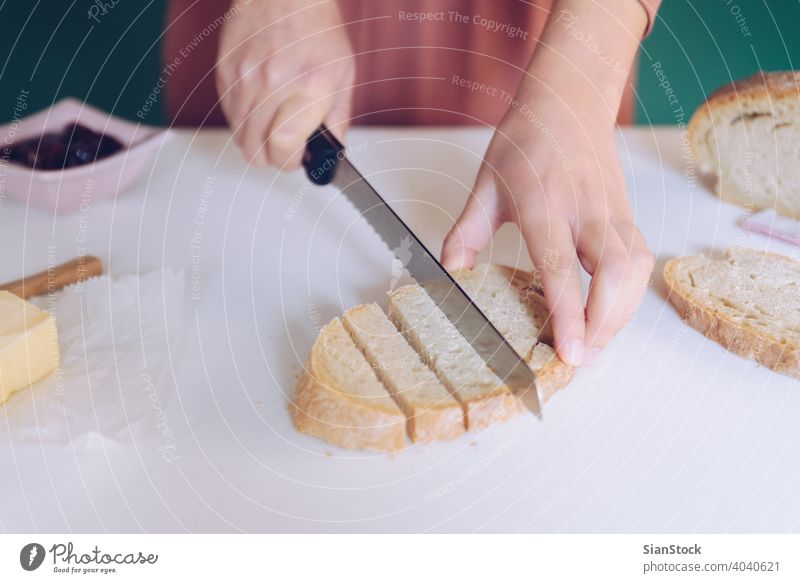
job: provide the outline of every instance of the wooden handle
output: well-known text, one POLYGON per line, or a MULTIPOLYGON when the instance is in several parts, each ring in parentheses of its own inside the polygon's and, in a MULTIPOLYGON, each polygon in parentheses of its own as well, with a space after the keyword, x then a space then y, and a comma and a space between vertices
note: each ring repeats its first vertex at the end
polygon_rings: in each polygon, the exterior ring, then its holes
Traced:
POLYGON ((88 279, 102 274, 102 263, 99 258, 91 256, 84 256, 34 275, 0 286, 0 291, 8 291, 24 299, 59 290, 66 286, 77 283, 81 283, 88 279))

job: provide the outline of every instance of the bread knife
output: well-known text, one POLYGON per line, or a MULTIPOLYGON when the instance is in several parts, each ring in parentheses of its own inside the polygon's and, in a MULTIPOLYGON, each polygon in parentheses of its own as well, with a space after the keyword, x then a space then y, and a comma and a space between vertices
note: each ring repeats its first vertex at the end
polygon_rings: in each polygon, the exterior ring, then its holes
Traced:
POLYGON ((490 368, 537 417, 541 418, 541 408, 533 372, 477 306, 412 231, 352 164, 347 157, 346 149, 323 123, 308 140, 303 159, 303 165, 311 182, 317 185, 333 184, 355 207, 391 250, 403 249, 403 257, 398 257, 413 278, 423 287, 434 302, 490 368))

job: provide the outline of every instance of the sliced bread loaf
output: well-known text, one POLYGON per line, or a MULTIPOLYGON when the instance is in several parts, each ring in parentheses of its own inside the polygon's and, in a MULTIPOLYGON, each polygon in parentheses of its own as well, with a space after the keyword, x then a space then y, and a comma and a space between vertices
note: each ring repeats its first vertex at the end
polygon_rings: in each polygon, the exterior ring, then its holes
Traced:
POLYGON ((692 152, 700 171, 717 175, 716 192, 721 198, 753 210, 772 208, 787 216, 800 219, 800 166, 797 161, 800 150, 800 72, 788 72, 761 73, 725 86, 712 94, 704 105, 695 112, 688 126, 692 152))
POLYGON ((449 439, 459 436, 464 432, 463 409, 434 374, 422 361, 417 353, 408 343, 375 303, 355 307, 345 312, 343 319, 346 328, 369 362, 380 379, 407 417, 409 438, 415 442, 449 439))
POLYGON ((714 260, 701 256, 679 257, 668 262, 663 272, 670 290, 669 298, 687 323, 736 354, 751 358, 777 371, 800 378, 800 262, 781 255, 739 247, 729 249, 724 259, 714 260))
MULTIPOLYGON (((297 429, 344 447, 393 452, 403 446, 401 423, 406 420, 409 435, 414 442, 453 438, 467 429, 481 429, 526 410, 510 390, 495 376, 420 286, 412 285, 396 290, 389 298, 390 319, 374 303, 347 310, 342 321, 335 319, 323 329, 313 348, 306 368, 297 385, 292 405, 292 416, 297 429)), ((550 346, 541 341, 549 338, 548 315, 541 292, 530 283, 531 275, 501 266, 479 266, 473 271, 462 271, 456 275, 476 302, 512 341, 514 347, 537 373, 537 387, 541 399, 545 400, 569 382, 574 370, 560 361, 550 346)))
POLYGON ((406 418, 387 392, 370 365, 350 337, 339 319, 335 318, 322 329, 313 347, 304 371, 296 386, 290 410, 295 427, 299 431, 313 435, 340 447, 385 452, 397 451, 404 447, 406 418))

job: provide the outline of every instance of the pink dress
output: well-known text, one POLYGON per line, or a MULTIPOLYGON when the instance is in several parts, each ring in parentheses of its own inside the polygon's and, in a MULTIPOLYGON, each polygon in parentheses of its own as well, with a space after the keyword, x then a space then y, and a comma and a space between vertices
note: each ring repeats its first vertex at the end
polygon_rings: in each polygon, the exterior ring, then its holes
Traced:
MULTIPOLYGON (((423 124, 427 125, 480 124, 496 125, 509 105, 503 96, 513 95, 549 15, 553 0, 522 1, 517 0, 339 0, 343 19, 357 58, 357 86, 354 97, 353 124, 423 124)), ((220 18, 228 4, 217 0, 171 0, 167 17, 167 31, 162 56, 165 64, 172 63, 176 56, 189 54, 165 76, 168 118, 178 125, 224 125, 225 121, 217 102, 214 73, 220 18)), ((620 122, 630 122, 632 100, 628 91, 620 111, 620 122)), ((652 23, 659 0, 640 0, 647 10, 652 23)))

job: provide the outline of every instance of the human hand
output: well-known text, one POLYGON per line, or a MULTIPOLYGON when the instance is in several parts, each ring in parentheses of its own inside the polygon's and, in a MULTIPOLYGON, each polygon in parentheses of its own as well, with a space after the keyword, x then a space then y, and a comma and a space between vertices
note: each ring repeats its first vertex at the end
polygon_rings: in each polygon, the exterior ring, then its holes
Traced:
POLYGON ((465 208, 445 240, 441 260, 448 269, 473 266, 477 254, 488 244, 495 231, 506 222, 518 224, 550 310, 555 344, 559 357, 570 365, 588 365, 629 319, 640 302, 654 264, 646 243, 635 226, 613 137, 615 121, 631 64, 647 21, 641 3, 631 0, 611 0, 607 3, 592 3, 581 0, 555 0, 553 12, 514 100, 494 135, 465 208), (593 276, 585 308, 579 266, 593 276))
POLYGON ((530 95, 532 106, 522 105, 511 109, 494 134, 467 205, 443 244, 442 261, 449 270, 473 266, 476 256, 489 242, 496 230, 507 221, 518 224, 550 310, 556 347, 561 360, 576 365, 589 365, 600 351, 629 319, 638 305, 653 267, 653 261, 643 238, 634 224, 613 136, 614 120, 598 115, 596 110, 562 101, 556 95, 530 95), (585 311, 579 264, 593 276, 585 311))
POLYGON ((337 4, 334 0, 321 4, 314 0, 240 0, 238 11, 234 11, 221 32, 216 72, 216 81, 223 111, 234 134, 234 138, 248 160, 257 165, 269 164, 286 170, 299 167, 306 140, 322 121, 341 137, 350 116, 351 93, 355 77, 355 65, 349 40, 342 26, 337 4))

